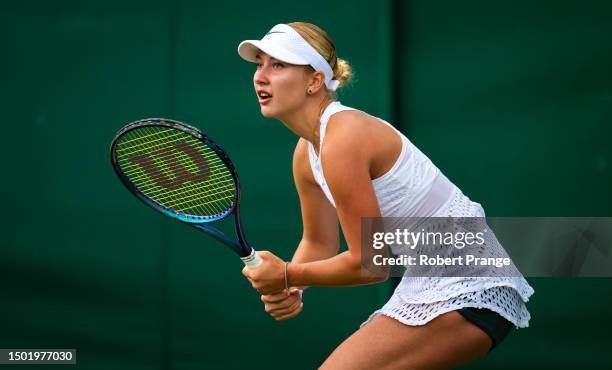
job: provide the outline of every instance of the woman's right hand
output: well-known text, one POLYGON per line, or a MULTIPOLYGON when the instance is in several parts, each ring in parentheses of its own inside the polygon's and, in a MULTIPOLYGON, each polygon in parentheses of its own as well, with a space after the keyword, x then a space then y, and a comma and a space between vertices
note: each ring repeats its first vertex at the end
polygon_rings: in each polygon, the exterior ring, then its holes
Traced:
POLYGON ((264 303, 264 310, 268 313, 277 321, 287 320, 296 317, 302 310, 303 305, 302 298, 302 291, 304 290, 292 286, 288 291, 283 291, 279 293, 267 295, 262 295, 261 299, 264 303))

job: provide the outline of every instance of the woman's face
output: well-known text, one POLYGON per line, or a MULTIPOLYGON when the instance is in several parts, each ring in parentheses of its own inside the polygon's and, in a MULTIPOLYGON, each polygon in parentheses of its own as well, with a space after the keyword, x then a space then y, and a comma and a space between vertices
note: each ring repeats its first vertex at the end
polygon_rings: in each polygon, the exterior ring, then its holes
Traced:
POLYGON ((263 116, 273 118, 281 118, 300 108, 307 96, 308 80, 304 66, 298 65, 294 65, 279 61, 262 52, 256 56, 256 69, 253 80, 255 89, 263 116))

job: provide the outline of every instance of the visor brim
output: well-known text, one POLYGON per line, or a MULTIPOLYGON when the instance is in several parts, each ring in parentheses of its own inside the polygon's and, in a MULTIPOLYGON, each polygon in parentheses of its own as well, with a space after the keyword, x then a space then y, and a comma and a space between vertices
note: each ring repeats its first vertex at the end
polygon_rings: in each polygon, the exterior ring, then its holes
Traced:
POLYGON ((238 45, 238 54, 245 60, 251 62, 256 62, 256 55, 262 52, 280 61, 296 65, 308 65, 309 63, 301 57, 293 53, 277 44, 260 40, 245 40, 238 45))

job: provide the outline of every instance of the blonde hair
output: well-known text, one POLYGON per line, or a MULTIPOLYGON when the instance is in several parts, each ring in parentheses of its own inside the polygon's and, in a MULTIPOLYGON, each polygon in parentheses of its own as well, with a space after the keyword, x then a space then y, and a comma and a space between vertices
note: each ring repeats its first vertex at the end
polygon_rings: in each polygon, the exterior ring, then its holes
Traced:
POLYGON ((314 24, 303 22, 292 22, 287 24, 290 26, 302 36, 329 64, 333 71, 333 79, 339 80, 339 87, 343 86, 350 81, 353 73, 351 67, 347 61, 337 57, 335 45, 329 35, 323 30, 314 24))

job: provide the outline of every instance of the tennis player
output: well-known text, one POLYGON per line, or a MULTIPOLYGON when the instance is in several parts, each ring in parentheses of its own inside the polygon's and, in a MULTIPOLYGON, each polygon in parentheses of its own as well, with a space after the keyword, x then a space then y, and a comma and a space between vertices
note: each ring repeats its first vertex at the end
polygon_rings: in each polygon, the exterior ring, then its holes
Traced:
MULTIPOLYGON (((264 263, 257 269, 244 268, 243 273, 262 295, 266 311, 278 320, 292 319, 302 311, 301 288, 311 286, 350 286, 380 282, 387 277, 361 274, 361 218, 366 217, 450 216, 457 217, 485 217, 481 205, 472 201, 444 176, 437 167, 402 134, 385 121, 337 102, 333 93, 351 79, 351 68, 347 62, 337 57, 335 45, 327 33, 313 24, 298 22, 276 25, 260 40, 246 40, 239 44, 238 53, 244 59, 256 64, 253 82, 263 116, 279 120, 299 137, 293 157, 293 173, 300 200, 303 223, 303 236, 290 264, 267 251, 259 252, 264 263), (339 254, 339 221, 349 249, 339 254)), ((479 358, 499 344, 513 327, 527 327, 530 317, 525 305, 533 290, 522 276, 511 278, 472 278, 404 277, 388 302, 378 310, 332 353, 322 365, 321 369, 437 369, 452 368, 479 358)))

